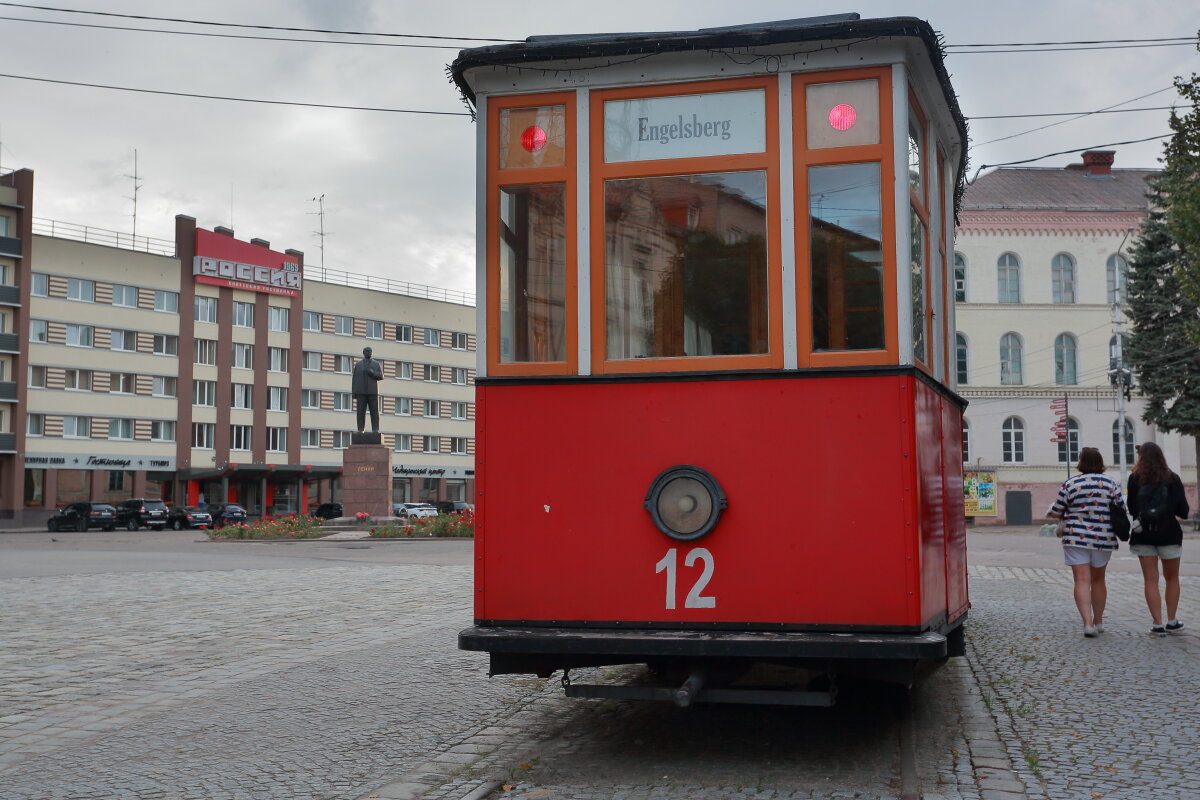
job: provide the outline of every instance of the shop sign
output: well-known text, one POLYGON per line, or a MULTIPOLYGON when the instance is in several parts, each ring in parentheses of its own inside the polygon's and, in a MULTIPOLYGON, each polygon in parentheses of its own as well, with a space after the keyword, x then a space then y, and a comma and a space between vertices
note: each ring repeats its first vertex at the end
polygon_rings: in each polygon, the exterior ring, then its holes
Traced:
POLYGON ((196 282, 245 290, 292 296, 298 295, 302 286, 301 264, 291 256, 205 230, 199 229, 196 233, 196 255, 193 261, 193 275, 196 282))
POLYGON ((474 468, 454 467, 444 467, 409 465, 393 465, 392 470, 393 478, 408 477, 435 478, 475 478, 475 472, 474 468))
POLYGON ((992 470, 965 470, 963 474, 964 488, 964 512, 966 516, 997 516, 996 495, 996 472, 992 470))
POLYGON ((175 457, 155 457, 89 454, 58 454, 48 455, 26 454, 23 459, 25 468, 79 469, 96 470, 131 471, 143 470, 158 471, 174 471, 176 467, 175 457))
POLYGON ((604 104, 605 158, 606 163, 698 157, 706 157, 766 152, 766 98, 763 89, 751 90, 609 101, 604 104))

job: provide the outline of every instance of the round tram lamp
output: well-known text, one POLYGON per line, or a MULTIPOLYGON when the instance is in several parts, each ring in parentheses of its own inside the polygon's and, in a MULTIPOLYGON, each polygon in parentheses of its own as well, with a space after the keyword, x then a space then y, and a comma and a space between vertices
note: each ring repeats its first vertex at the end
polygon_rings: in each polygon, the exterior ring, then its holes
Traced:
POLYGON ((831 109, 828 115, 828 120, 831 127, 838 131, 845 131, 854 126, 857 120, 857 112, 854 106, 843 103, 835 106, 831 109))
POLYGON ((546 131, 542 128, 538 126, 529 126, 521 133, 521 145, 527 152, 534 153, 539 151, 546 146, 548 138, 546 131))
POLYGON ((687 465, 670 467, 658 475, 652 483, 643 502, 658 529, 671 538, 682 541, 695 540, 709 533, 717 524, 721 511, 727 507, 727 498, 716 479, 706 471, 698 467, 687 465))

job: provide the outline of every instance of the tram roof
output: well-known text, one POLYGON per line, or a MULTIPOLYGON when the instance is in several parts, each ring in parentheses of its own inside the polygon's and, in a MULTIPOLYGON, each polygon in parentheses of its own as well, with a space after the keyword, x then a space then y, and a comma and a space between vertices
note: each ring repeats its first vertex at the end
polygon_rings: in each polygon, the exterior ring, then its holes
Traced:
POLYGON ((449 67, 450 76, 468 103, 474 106, 476 95, 464 73, 471 68, 538 62, 758 46, 825 40, 857 40, 864 42, 874 39, 900 37, 918 40, 923 44, 962 142, 956 186, 956 206, 965 185, 967 126, 945 67, 941 38, 928 22, 914 17, 899 17, 863 19, 856 13, 840 14, 682 31, 578 34, 531 36, 523 42, 464 49, 449 67))

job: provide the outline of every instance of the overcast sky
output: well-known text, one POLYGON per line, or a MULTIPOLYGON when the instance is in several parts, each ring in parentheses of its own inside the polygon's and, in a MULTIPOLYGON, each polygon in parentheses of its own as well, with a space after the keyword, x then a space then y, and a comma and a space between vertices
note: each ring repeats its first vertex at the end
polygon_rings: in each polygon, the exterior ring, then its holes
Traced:
MULTIPOLYGON (((468 292, 474 290, 474 129, 468 117, 319 109, 142 94, 0 77, 0 167, 36 171, 35 217, 128 232, 132 229, 134 149, 138 154, 137 234, 172 239, 175 214, 193 215, 201 226, 232 225, 239 238, 267 238, 275 249, 299 248, 310 266, 321 260, 316 197, 325 195, 325 266, 468 292)), ((864 17, 915 16, 928 20, 949 44, 1194 37, 1200 27, 1200 4, 1191 0, 1096 0, 1072 2, 807 2, 680 0, 532 3, 465 0, 439 3, 377 0, 39 0, 48 7, 245 24, 505 40, 541 34, 682 30, 856 11, 864 17)), ((313 34, 179 24, 47 11, 2 4, 0 10, 0 73, 30 77, 241 98, 452 112, 464 110, 444 71, 462 44, 440 49, 268 41, 111 30, 20 21, 36 20, 211 33, 322 38, 313 34)), ((1200 71, 1200 59, 1193 45, 1037 53, 950 54, 946 62, 966 116, 1094 111, 1158 91, 1125 107, 1169 106, 1179 101, 1172 78, 1200 71)), ((1168 133, 1167 110, 1095 115, 997 143, 986 142, 1064 119, 971 120, 970 168, 1168 133)), ((1160 141, 1116 147, 1116 167, 1155 167, 1163 148, 1160 141)), ((395 38, 325 36, 339 41, 397 43, 395 38)), ((1079 159, 1065 154, 1034 164, 1054 168, 1079 159)))

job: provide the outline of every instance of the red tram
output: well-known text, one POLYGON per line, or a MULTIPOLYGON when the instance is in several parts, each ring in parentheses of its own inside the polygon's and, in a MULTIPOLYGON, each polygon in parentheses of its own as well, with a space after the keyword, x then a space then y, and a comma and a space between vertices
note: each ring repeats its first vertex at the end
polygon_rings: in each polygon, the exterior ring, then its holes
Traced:
POLYGON ((954 215, 965 164, 966 129, 931 26, 914 18, 869 19, 848 15, 685 32, 532 37, 523 43, 462 51, 451 75, 478 113, 478 219, 481 352, 477 385, 477 536, 475 546, 475 625, 459 634, 460 648, 490 653, 490 673, 549 673, 583 666, 646 663, 664 684, 568 686, 569 695, 829 704, 831 691, 762 692, 766 673, 834 678, 847 673, 910 684, 928 666, 963 652, 963 624, 968 610, 961 463, 962 401, 954 391, 952 244, 954 215))

